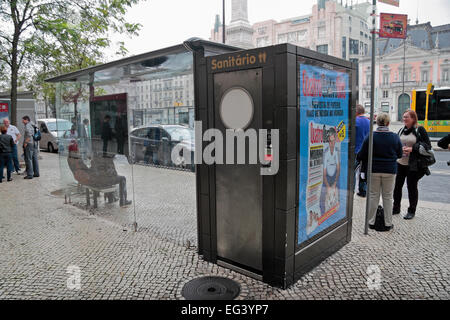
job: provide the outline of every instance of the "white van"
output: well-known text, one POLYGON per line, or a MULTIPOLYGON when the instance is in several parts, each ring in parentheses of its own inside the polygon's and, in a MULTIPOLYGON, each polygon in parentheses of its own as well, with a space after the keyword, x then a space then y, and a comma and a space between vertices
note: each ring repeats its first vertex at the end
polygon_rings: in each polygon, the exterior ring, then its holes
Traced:
POLYGON ((62 119, 58 119, 52 118, 54 119, 38 119, 37 123, 41 133, 40 148, 46 150, 50 152, 54 152, 58 151, 59 140, 63 135, 66 131, 71 129, 72 125, 70 121, 62 119))

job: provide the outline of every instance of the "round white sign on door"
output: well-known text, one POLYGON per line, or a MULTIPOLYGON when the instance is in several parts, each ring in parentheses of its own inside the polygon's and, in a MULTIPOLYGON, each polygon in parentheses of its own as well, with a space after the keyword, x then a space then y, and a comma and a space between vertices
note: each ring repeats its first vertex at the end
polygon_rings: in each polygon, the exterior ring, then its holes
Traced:
POLYGON ((248 91, 242 88, 235 87, 226 91, 223 96, 220 106, 220 116, 223 123, 228 129, 245 129, 250 123, 253 117, 254 109, 253 100, 251 96, 248 91))

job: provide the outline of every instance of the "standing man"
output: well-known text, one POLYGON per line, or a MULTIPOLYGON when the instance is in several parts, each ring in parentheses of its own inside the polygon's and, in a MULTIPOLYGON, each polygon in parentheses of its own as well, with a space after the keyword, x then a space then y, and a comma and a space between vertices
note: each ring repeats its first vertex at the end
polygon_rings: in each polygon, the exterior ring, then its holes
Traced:
POLYGON ((104 156, 106 155, 108 147, 108 141, 112 139, 113 136, 112 131, 110 124, 111 116, 107 115, 104 118, 104 120, 101 133, 101 138, 103 141, 103 152, 104 156))
POLYGON ((20 168, 18 158, 18 154, 17 145, 21 137, 21 135, 18 129, 18 128, 13 125, 11 125, 9 120, 10 119, 6 118, 2 121, 7 130, 7 134, 11 136, 13 138, 14 144, 12 151, 12 160, 14 167, 15 170, 17 174, 20 174, 20 168))
POLYGON ((25 116, 22 118, 22 122, 24 125, 24 139, 23 143, 24 155, 26 167, 26 175, 23 179, 31 179, 34 177, 39 177, 39 170, 37 150, 37 143, 33 140, 34 130, 35 125, 31 123, 29 116, 25 116))
POLYGON ((13 139, 9 134, 8 136, 6 127, 2 126, 0 128, 1 133, 0 138, 0 183, 2 183, 4 167, 6 164, 7 170, 7 181, 12 181, 11 177, 12 165, 11 156, 12 150, 14 143, 13 139))
MULTIPOLYGON (((365 110, 362 105, 358 104, 356 107, 356 136, 355 149, 355 153, 358 154, 362 147, 363 143, 365 139, 368 135, 370 130, 370 120, 364 116, 365 110)), ((355 170, 357 174, 359 179, 358 178, 359 183, 357 195, 361 197, 366 197, 366 193, 367 185, 366 178, 362 179, 361 174, 364 170, 361 170, 363 163, 356 160, 355 165, 355 170)))

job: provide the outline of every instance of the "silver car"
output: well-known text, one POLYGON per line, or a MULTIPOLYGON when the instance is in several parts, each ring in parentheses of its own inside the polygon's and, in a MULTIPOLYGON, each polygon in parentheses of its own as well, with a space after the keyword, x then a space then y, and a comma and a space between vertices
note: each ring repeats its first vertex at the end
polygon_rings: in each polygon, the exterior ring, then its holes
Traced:
POLYGON ((194 137, 194 133, 193 129, 179 125, 149 125, 133 129, 130 133, 131 155, 131 161, 134 163, 143 162, 149 164, 159 165, 171 167, 182 167, 194 171, 194 154, 195 148, 194 137), (183 149, 189 154, 182 154, 176 164, 172 162, 171 155, 173 148, 178 144, 183 145, 183 149), (188 164, 186 160, 189 156, 191 164, 188 164))
POLYGON ((41 139, 39 144, 40 148, 46 150, 50 152, 54 152, 58 151, 59 147, 59 141, 62 136, 66 131, 71 129, 72 125, 70 121, 62 119, 56 119, 38 119, 37 121, 38 127, 41 133, 41 139))

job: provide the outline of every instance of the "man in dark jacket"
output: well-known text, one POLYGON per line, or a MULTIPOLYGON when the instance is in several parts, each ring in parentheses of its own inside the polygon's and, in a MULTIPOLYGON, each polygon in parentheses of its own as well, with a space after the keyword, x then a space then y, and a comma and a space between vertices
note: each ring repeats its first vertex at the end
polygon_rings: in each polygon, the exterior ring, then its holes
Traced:
POLYGON ((104 121, 102 127, 101 134, 101 138, 103 141, 103 154, 106 155, 108 147, 108 141, 112 139, 113 136, 112 131, 110 124, 111 116, 107 115, 104 117, 104 121))
POLYGON ((7 170, 7 181, 12 181, 11 177, 12 167, 12 152, 15 144, 13 138, 7 134, 7 129, 3 125, 0 130, 1 131, 0 140, 0 183, 2 183, 3 175, 3 171, 6 164, 7 170))
POLYGON ((449 134, 445 137, 443 137, 440 141, 439 139, 438 146, 443 149, 447 149, 450 150, 450 134, 449 134))

